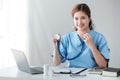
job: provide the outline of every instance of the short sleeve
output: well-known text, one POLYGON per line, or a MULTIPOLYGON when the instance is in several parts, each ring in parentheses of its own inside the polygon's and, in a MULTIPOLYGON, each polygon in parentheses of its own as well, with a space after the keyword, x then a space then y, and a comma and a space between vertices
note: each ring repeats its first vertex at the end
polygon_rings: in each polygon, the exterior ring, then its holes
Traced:
POLYGON ((99 51, 106 60, 107 61, 109 61, 110 58, 109 53, 110 53, 107 43, 107 41, 106 41, 104 36, 103 35, 99 35, 101 36, 98 38, 99 43, 98 41, 98 46, 97 47, 99 51))

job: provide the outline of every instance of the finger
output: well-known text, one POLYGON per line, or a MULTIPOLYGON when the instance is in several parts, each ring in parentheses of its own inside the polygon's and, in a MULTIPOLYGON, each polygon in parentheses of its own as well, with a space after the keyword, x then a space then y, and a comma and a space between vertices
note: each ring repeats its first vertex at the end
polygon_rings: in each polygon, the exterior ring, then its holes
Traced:
POLYGON ((88 33, 87 34, 88 36, 92 36, 88 33))
POLYGON ((83 40, 86 41, 87 37, 85 36, 83 36, 83 40))
POLYGON ((84 39, 87 39, 88 37, 85 33, 83 36, 84 39))
POLYGON ((86 33, 85 36, 89 37, 90 36, 89 33, 86 33))
POLYGON ((53 43, 57 43, 55 42, 57 41, 55 37, 52 38, 53 43))

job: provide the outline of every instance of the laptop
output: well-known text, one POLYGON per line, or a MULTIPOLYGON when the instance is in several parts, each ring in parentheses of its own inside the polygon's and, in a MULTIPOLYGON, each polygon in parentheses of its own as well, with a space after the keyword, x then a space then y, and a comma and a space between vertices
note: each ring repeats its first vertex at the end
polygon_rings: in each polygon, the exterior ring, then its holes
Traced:
POLYGON ((13 55, 15 59, 18 69, 24 72, 30 73, 33 74, 42 74, 43 72, 43 67, 30 67, 26 57, 23 51, 18 50, 14 49, 12 49, 13 55))

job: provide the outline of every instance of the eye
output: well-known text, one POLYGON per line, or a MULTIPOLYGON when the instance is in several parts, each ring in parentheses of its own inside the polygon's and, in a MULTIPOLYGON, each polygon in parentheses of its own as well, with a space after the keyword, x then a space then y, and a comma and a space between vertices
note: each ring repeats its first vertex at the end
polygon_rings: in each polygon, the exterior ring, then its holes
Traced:
POLYGON ((76 20, 78 20, 78 17, 73 18, 76 20))
POLYGON ((81 19, 85 19, 85 16, 81 16, 81 19))

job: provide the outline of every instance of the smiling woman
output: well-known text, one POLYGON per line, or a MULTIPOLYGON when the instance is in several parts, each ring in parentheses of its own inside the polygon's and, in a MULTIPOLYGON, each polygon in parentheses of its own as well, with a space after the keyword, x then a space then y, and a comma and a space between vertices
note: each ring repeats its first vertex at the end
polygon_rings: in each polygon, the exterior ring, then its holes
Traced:
POLYGON ((69 62, 68 67, 85 68, 92 68, 96 67, 103 68, 107 66, 107 62, 108 62, 110 58, 109 59, 109 54, 107 42, 102 34, 97 32, 94 30, 93 29, 93 25, 91 25, 92 22, 91 17, 91 13, 90 9, 87 4, 83 3, 79 4, 77 4, 73 7, 72 11, 73 23, 75 30, 75 31, 70 32, 64 35, 63 36, 61 40, 61 44, 58 44, 57 41, 56 37, 53 37, 54 52, 53 53, 53 63, 57 66, 63 63, 67 60, 69 62), (87 57, 87 61, 86 59, 87 57))

